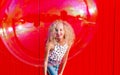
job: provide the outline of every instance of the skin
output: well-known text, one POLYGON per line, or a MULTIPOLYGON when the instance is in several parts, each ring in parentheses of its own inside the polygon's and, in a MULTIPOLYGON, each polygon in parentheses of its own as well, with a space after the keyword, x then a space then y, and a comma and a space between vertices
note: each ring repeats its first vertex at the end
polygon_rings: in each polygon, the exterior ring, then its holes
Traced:
POLYGON ((58 43, 62 44, 62 43, 64 40, 63 39, 65 32, 64 31, 63 24, 60 23, 60 24, 56 26, 55 31, 55 38, 58 43))
MULTIPOLYGON (((55 31, 55 35, 54 36, 56 41, 61 45, 65 44, 64 43, 64 36, 65 32, 63 26, 63 25, 61 22, 60 24, 56 26, 55 31)), ((45 60, 44 65, 44 75, 47 75, 47 71, 48 59, 49 54, 50 50, 54 49, 54 44, 51 42, 49 42, 47 47, 46 48, 45 60)), ((69 49, 70 46, 69 46, 67 51, 63 58, 62 65, 58 75, 62 75, 66 64, 69 52, 70 47, 69 49)))

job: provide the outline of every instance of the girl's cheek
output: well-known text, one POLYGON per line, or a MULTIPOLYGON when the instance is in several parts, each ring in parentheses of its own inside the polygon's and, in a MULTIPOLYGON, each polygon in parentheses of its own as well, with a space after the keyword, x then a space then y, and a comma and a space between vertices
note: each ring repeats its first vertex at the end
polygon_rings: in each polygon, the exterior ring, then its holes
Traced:
POLYGON ((56 33, 53 33, 53 36, 56 37, 56 33))

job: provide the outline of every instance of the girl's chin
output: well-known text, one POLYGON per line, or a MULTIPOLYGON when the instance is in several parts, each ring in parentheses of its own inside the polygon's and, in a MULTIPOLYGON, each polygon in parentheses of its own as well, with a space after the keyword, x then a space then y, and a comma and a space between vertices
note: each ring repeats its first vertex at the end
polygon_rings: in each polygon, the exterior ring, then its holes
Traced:
POLYGON ((63 39, 61 38, 56 38, 57 41, 61 41, 63 39))

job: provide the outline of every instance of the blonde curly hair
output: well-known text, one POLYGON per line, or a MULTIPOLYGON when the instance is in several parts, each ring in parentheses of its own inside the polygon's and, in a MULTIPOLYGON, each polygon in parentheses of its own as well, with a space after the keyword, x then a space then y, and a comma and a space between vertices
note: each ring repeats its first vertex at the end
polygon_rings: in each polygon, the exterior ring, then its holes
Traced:
POLYGON ((73 29, 71 25, 66 21, 61 20, 57 20, 55 21, 51 24, 49 28, 48 33, 47 43, 46 44, 50 42, 51 42, 55 43, 56 41, 54 35, 56 26, 62 23, 63 24, 64 32, 65 30, 64 38, 65 42, 69 45, 73 44, 75 38, 75 34, 73 29))

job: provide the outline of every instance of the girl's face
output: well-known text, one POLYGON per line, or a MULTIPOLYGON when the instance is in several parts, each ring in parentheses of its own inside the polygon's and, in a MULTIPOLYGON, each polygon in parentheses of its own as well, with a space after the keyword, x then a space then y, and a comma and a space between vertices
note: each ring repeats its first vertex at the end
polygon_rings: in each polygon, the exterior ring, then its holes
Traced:
POLYGON ((55 38, 58 40, 60 40, 64 38, 64 34, 65 34, 64 28, 62 23, 58 23, 60 24, 56 25, 55 30, 55 38))

